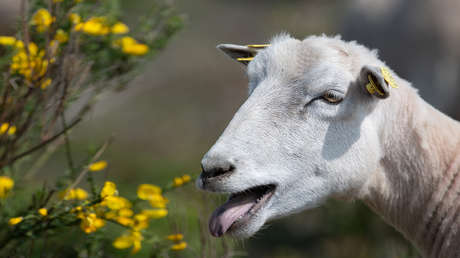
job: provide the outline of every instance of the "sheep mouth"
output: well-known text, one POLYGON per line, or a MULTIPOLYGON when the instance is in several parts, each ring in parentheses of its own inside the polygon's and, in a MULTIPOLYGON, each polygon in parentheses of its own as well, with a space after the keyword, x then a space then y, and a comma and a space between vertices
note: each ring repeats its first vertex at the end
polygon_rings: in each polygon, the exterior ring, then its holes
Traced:
POLYGON ((209 221, 209 229, 211 234, 216 237, 219 237, 228 232, 247 223, 251 217, 257 213, 268 201, 273 195, 276 188, 275 184, 269 184, 254 187, 238 193, 231 194, 227 201, 213 212, 209 221))

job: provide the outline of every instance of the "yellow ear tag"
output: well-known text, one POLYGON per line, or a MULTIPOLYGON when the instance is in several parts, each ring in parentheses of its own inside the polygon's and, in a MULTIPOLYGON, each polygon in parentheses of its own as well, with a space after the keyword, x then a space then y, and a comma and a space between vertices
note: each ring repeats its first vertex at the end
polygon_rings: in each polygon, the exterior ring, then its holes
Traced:
POLYGON ((247 45, 247 47, 254 48, 265 48, 270 46, 270 44, 250 44, 252 45, 247 45))
POLYGON ((393 88, 398 88, 398 86, 395 81, 391 74, 385 67, 381 67, 381 72, 383 76, 385 81, 393 88))
MULTIPOLYGON (((259 49, 263 49, 270 46, 270 44, 254 44, 250 45, 246 45, 246 47, 251 48, 259 49)), ((240 57, 235 60, 237 61, 246 64, 252 61, 255 58, 252 56, 250 57, 240 57)), ((253 52, 252 54, 254 54, 253 52)))
MULTIPOLYGON (((263 49, 270 46, 270 44, 252 44, 250 45, 246 45, 246 47, 256 49, 263 49)), ((247 64, 248 63, 254 59, 253 55, 252 57, 244 57, 236 58, 237 61, 240 62, 247 64)))
POLYGON ((253 57, 246 57, 248 58, 244 57, 245 58, 242 57, 240 58, 235 59, 238 61, 244 61, 248 62, 253 60, 255 58, 253 57))
POLYGON ((374 94, 376 91, 379 95, 383 96, 385 95, 384 93, 380 91, 373 80, 371 75, 368 75, 369 82, 366 86, 366 88, 370 94, 374 94))

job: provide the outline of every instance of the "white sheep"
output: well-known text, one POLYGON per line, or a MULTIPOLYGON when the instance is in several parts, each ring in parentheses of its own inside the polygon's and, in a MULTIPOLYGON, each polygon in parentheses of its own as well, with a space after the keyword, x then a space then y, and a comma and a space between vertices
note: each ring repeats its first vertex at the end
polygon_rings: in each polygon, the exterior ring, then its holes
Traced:
POLYGON ((268 220, 321 205, 328 198, 355 199, 362 200, 386 221, 401 232, 427 257, 460 257, 460 124, 438 111, 421 99, 410 83, 399 77, 378 58, 376 53, 355 42, 344 42, 339 37, 311 36, 301 41, 282 34, 272 40, 270 46, 249 46, 223 45, 217 46, 235 59, 246 64, 249 81, 249 96, 215 144, 202 159, 203 171, 196 185, 205 190, 231 194, 229 200, 214 212, 210 220, 210 230, 214 237, 229 233, 238 237, 247 237, 255 233, 268 220))

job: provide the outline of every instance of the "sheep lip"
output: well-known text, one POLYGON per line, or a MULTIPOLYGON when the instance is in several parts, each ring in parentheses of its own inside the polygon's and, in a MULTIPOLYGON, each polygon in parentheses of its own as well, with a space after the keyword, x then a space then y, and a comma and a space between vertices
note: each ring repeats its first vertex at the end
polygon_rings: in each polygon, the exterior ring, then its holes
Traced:
POLYGON ((215 210, 210 219, 209 224, 210 233, 214 236, 219 237, 228 232, 234 231, 238 228, 242 227, 249 222, 252 217, 260 211, 262 207, 264 207, 274 194, 276 187, 273 183, 266 185, 262 185, 250 188, 241 192, 231 194, 226 203, 215 210))

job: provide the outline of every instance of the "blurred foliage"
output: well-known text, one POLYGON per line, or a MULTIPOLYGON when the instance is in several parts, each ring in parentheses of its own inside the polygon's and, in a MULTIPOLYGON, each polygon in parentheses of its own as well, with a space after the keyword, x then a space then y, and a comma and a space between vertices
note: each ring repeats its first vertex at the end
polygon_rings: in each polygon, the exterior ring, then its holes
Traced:
POLYGON ((2 257, 47 256, 111 257, 128 253, 117 249, 130 249, 132 254, 159 256, 167 256, 170 251, 182 251, 188 246, 182 234, 178 232, 168 236, 158 230, 165 221, 161 219, 167 216, 169 201, 164 195, 189 183, 192 179, 188 174, 176 177, 162 187, 150 184, 140 184, 134 194, 122 196, 115 183, 101 179, 99 175, 108 168, 109 162, 100 159, 115 137, 106 136, 106 140, 88 149, 84 155, 75 152, 69 135, 72 129, 87 115, 102 92, 112 89, 120 90, 166 45, 168 41, 182 26, 182 19, 168 3, 158 0, 150 3, 151 7, 132 29, 120 20, 122 14, 119 1, 73 0, 22 0, 20 8, 20 19, 16 36, 0 36, 0 68, 2 72, 0 83, 0 223, 3 229, 0 233, 0 252, 2 257), (55 178, 34 180, 34 176, 56 150, 65 156, 63 167, 56 168, 55 178))

